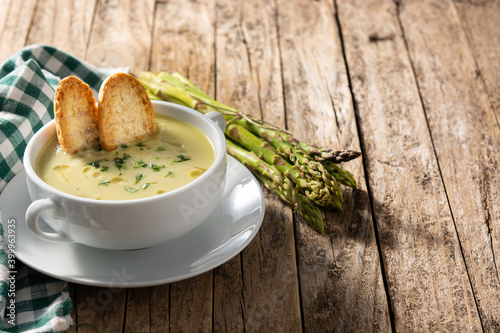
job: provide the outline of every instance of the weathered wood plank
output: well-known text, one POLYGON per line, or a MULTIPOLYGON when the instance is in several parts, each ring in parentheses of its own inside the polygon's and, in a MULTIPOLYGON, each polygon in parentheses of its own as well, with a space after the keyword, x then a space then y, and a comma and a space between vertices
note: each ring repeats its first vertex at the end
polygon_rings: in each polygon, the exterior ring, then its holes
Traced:
POLYGON ((210 332, 212 327, 212 315, 213 309, 212 305, 213 293, 213 270, 190 279, 170 284, 170 332, 210 332))
POLYGON ((230 1, 219 1, 217 5, 217 64, 218 75, 217 88, 218 100, 234 107, 245 113, 259 117, 279 127, 285 127, 285 121, 283 97, 283 89, 281 79, 281 69, 279 53, 275 4, 271 1, 259 1, 235 3, 230 1))
POLYGON ((211 0, 185 1, 158 2, 156 6, 155 25, 153 34, 154 38, 151 60, 151 71, 156 72, 160 71, 177 72, 188 77, 199 87, 209 94, 213 96, 215 83, 214 75, 215 58, 214 23, 215 1, 211 0), (175 13, 186 13, 184 14, 173 14, 175 13))
MULTIPOLYGON (((5 31, 9 15, 10 7, 11 7, 14 0, 0 0, 0 8, 3 8, 0 12, 0 40, 3 40, 4 32, 5 31)), ((7 50, 2 51, 4 52, 5 56, 0 57, 0 62, 2 62, 5 60, 4 58, 8 57, 10 48, 7 50)))
POLYGON ((500 21, 500 1, 487 1, 478 3, 455 0, 455 5, 460 16, 460 23, 466 35, 479 70, 477 73, 484 81, 487 94, 498 119, 500 116, 500 31, 498 24, 500 21))
MULTIPOLYGON (((154 32, 153 30, 154 41, 152 49, 151 64, 150 70, 154 72, 165 71, 170 73, 176 71, 186 76, 209 94, 214 95, 214 38, 214 1, 180 1, 158 2, 156 8, 154 32), (172 19, 174 12, 176 19, 172 19)), ((164 327, 157 326, 159 331, 169 328, 173 331, 210 331, 212 327, 213 307, 217 307, 213 300, 213 284, 214 276, 212 271, 193 278, 171 284, 169 295, 169 308, 168 321, 160 324, 164 327)))
POLYGON ((3 45, 0 49, 0 63, 4 61, 13 53, 25 46, 27 35, 32 23, 33 14, 36 8, 37 0, 17 1, 2 0, 0 3, 2 10, 0 14, 0 45, 3 45))
POLYGON ((484 82, 478 74, 475 59, 464 32, 460 27, 460 19, 451 1, 410 1, 403 3, 400 10, 402 26, 407 40, 419 87, 449 200, 475 297, 484 328, 488 331, 500 331, 500 281, 491 238, 491 229, 496 229, 494 222, 500 220, 500 204, 498 200, 500 181, 498 166, 500 159, 500 129, 486 92, 484 82))
POLYGON ((127 300, 125 314, 124 332, 138 333, 143 332, 150 332, 150 322, 151 320, 150 311, 154 308, 155 304, 151 304, 150 299, 150 288, 144 287, 146 288, 129 288, 127 294, 127 300))
POLYGON ((85 58, 96 66, 117 67, 124 66, 129 67, 132 74, 136 74, 149 66, 150 49, 152 41, 152 25, 154 12, 155 0, 140 1, 126 0, 117 0, 115 1, 98 1, 96 12, 91 29, 89 44, 85 54, 85 58))
MULTIPOLYGON (((75 323, 76 324, 75 320, 76 316, 76 306, 73 305, 72 310, 70 315, 73 321, 73 324, 74 326, 70 328, 69 332, 77 332, 75 323)), ((69 296, 72 301, 76 300, 75 299, 75 285, 73 284, 69 284, 69 296)))
MULTIPOLYGON (((396 331, 481 331, 481 325, 451 214, 429 133, 424 112, 399 23, 395 2, 382 0, 366 1, 354 1, 338 1, 338 6, 347 62, 356 105, 374 211, 396 331)), ((414 30, 415 36, 421 36, 427 27, 427 23, 419 22, 419 33, 414 30)), ((429 38, 435 38, 443 29, 426 30, 429 38)))
POLYGON ((44 0, 36 7, 36 11, 29 32, 26 44, 44 44, 53 46, 80 58, 84 57, 95 7, 96 0, 75 1, 57 0, 44 0))
MULTIPOLYGON (((216 57, 217 61, 217 100, 237 108, 243 112, 263 119, 284 128, 284 110, 276 19, 276 7, 272 1, 217 1, 216 57)), ((249 332, 270 331, 283 331, 292 332, 301 330, 301 321, 294 242, 293 223, 291 209, 287 207, 270 191, 265 191, 266 203, 266 214, 260 231, 249 245, 242 253, 241 260, 243 284, 243 293, 239 310, 244 319, 244 330, 249 332)), ((230 280, 216 282, 215 289, 226 288, 230 280)), ((223 266, 215 271, 224 273, 227 268, 223 266)), ((218 303, 224 304, 225 299, 221 298, 218 303)))
POLYGON ((214 270, 214 294, 213 323, 213 332, 244 332, 244 327, 243 290, 241 263, 241 256, 238 255, 223 265, 214 270))
POLYGON ((168 332, 169 330, 170 317, 169 316, 170 312, 169 307, 169 293, 170 287, 168 283, 163 285, 151 287, 150 292, 150 296, 149 309, 151 321, 150 324, 150 331, 153 333, 168 332))
MULTIPOLYGON (((484 80, 485 88, 488 95, 488 99, 495 113, 497 124, 499 123, 500 113, 500 29, 498 29, 498 22, 500 22, 500 1, 491 1, 478 4, 473 3, 457 2, 455 4, 461 19, 461 25, 464 29, 478 68, 477 75, 484 80)), ((488 193, 487 198, 489 218, 493 223, 489 224, 492 241, 493 250, 497 271, 500 270, 500 229, 494 221, 500 220, 500 206, 495 198, 500 198, 500 188, 493 186, 487 186, 488 193)), ((498 173, 498 165, 493 165, 492 173, 498 173)))
POLYGON ((300 310, 300 298, 298 286, 298 274, 296 264, 293 221, 292 214, 289 208, 276 198, 276 193, 264 188, 264 194, 266 198, 266 214, 259 232, 242 254, 242 264, 244 289, 242 306, 246 332, 278 331, 289 332, 300 332, 302 328, 302 320, 300 310))
POLYGON ((95 332, 96 328, 100 331, 105 332, 114 332, 123 331, 123 327, 125 308, 128 290, 124 289, 93 287, 81 285, 75 285, 74 305, 76 308, 77 319, 73 322, 78 325, 78 333, 95 332))
MULTIPOLYGON (((307 331, 391 331, 387 299, 384 288, 381 268, 364 177, 362 160, 358 159, 345 166, 356 175, 359 185, 358 191, 345 190, 344 212, 328 212, 327 218, 326 236, 320 236, 301 220, 296 224, 297 235, 298 261, 304 322, 307 331)), ((278 1, 279 34, 283 68, 284 95, 286 104, 286 121, 289 129, 300 139, 329 147, 359 149, 359 143, 354 112, 333 3, 326 1, 305 2, 301 1, 278 1)))

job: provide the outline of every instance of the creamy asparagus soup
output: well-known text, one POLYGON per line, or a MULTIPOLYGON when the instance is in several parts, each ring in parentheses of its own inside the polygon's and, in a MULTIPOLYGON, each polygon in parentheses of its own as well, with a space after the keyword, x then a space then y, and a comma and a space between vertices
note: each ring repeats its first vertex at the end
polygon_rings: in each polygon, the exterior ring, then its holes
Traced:
POLYGON ((156 114, 158 129, 156 134, 141 141, 122 145, 110 153, 103 150, 88 150, 72 155, 59 148, 56 137, 52 140, 40 155, 37 165, 37 172, 41 179, 51 186, 64 192, 82 197, 103 200, 124 200, 148 197, 164 193, 180 187, 192 181, 201 175, 213 164, 215 156, 214 149, 211 143, 204 133, 194 126, 183 121, 156 114))

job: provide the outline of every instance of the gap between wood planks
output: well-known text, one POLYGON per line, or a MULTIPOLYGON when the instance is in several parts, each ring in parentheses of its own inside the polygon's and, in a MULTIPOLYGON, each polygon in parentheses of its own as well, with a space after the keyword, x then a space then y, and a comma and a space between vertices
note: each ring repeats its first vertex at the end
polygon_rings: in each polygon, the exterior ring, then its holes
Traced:
MULTIPOLYGON (((485 219, 487 226, 491 245, 491 249, 493 254, 493 261, 497 277, 500 281, 500 274, 496 260, 495 248, 493 245, 493 241, 491 223, 491 217, 488 200, 486 194, 482 193, 482 199, 486 215, 485 219)), ((484 87, 488 86, 480 69, 479 62, 475 53, 468 33, 465 33, 465 37, 468 45, 471 51, 476 69, 476 74, 479 78, 484 87)), ((487 97, 488 103, 491 109, 496 110, 490 98, 490 94, 487 93, 487 97)), ((496 121, 496 125, 500 128, 500 123, 496 112, 493 112, 496 121)), ((471 0, 472 5, 480 6, 484 3, 471 0)), ((453 1, 453 5, 457 12, 459 11, 453 1)), ((467 30, 462 28, 461 28, 461 30, 467 30)), ((462 21, 460 19, 460 24, 462 21)))
MULTIPOLYGON (((445 195, 447 199, 450 213, 460 249, 460 253, 465 266, 469 285, 473 295, 476 308, 479 312, 479 305, 477 301, 476 294, 471 282, 470 267, 467 266, 464 251, 454 216, 445 182, 443 177, 442 170, 437 153, 428 119, 427 111, 424 104, 420 85, 416 77, 415 65, 410 53, 407 39, 403 25, 401 21, 400 11, 401 1, 395 0, 394 3, 396 7, 396 17, 409 61, 420 101, 424 113, 427 128, 431 141, 432 148, 439 172, 445 195)), ((381 255, 377 226, 373 208, 373 199, 370 188, 369 182, 367 180, 367 189, 372 207, 372 215, 374 223, 374 228, 376 235, 377 245, 381 255)), ((349 67, 346 60, 346 66, 348 75, 349 85, 353 99, 353 103, 356 116, 358 119, 359 111, 354 93, 352 89, 349 67)), ((392 328, 394 329, 393 313, 385 274, 383 276, 389 307, 392 328)), ((370 41, 375 43, 392 38, 394 36, 380 36, 375 35, 368 36, 370 41)), ((491 232, 489 232, 491 250, 493 254, 493 258, 496 276, 499 277, 498 267, 495 261, 495 254, 491 232)), ((344 43, 342 33, 342 28, 338 17, 338 13, 336 10, 336 21, 339 27, 340 38, 344 52, 344 43)), ((490 213, 486 198, 483 198, 485 212, 489 216, 490 213)), ((364 140, 362 132, 358 129, 360 142, 362 147, 364 146, 364 140)), ((472 52, 473 58, 477 69, 478 63, 476 53, 472 52)), ((489 231, 491 230, 490 221, 487 216, 486 223, 489 231)), ((479 319, 484 332, 484 326, 483 319, 480 315, 479 319)), ((488 102, 493 109, 493 105, 488 94, 488 102)), ((366 163, 364 160, 363 166, 365 170, 365 174, 367 174, 366 163)), ((496 124, 500 127, 498 118, 495 113, 496 124)), ((472 49, 470 40, 467 38, 468 47, 472 49)), ((385 272, 383 259, 381 265, 383 272, 385 272)), ((481 80, 485 85, 484 77, 481 76, 481 80)), ((477 76, 482 74, 477 70, 477 76)), ((333 2, 337 7, 337 0, 333 2)), ((345 51, 344 53, 344 59, 346 59, 345 51)))
MULTIPOLYGON (((399 0, 394 0, 396 7, 396 17, 402 36, 409 61, 411 67, 422 109, 424 113, 427 127, 432 146, 432 148, 439 172, 445 195, 447 199, 449 209, 460 249, 461 256, 465 266, 469 284, 478 314, 481 313, 474 288, 471 282, 470 268, 468 267, 463 248, 462 243, 449 198, 445 180, 444 180, 440 163, 435 146, 434 140, 428 119, 427 110, 423 101, 420 85, 417 79, 414 63, 410 53, 407 39, 403 25, 401 21, 400 13, 401 1, 399 0)), ((489 217, 490 215, 487 199, 483 196, 482 200, 484 204, 484 209, 487 215, 485 220, 488 230, 490 241, 491 250, 493 255, 493 261, 496 273, 498 279, 499 274, 495 259, 495 252, 492 239, 490 221, 489 217)), ((482 316, 478 315, 483 332, 485 329, 482 316)), ((473 51, 472 53, 476 68, 478 67, 476 56, 473 51)), ((472 49, 469 39, 467 38, 468 47, 472 49)), ((493 110, 491 100, 488 97, 488 101, 493 110)), ((498 127, 498 119, 495 113, 495 117, 498 127)), ((481 81, 485 84, 483 77, 481 81)), ((455 7, 455 2, 451 4, 455 7)), ((476 71, 477 74, 478 69, 476 71)))
MULTIPOLYGON (((393 308, 390 297, 387 279, 385 273, 386 271, 383 260, 379 235, 377 227, 376 218, 374 208, 373 198, 369 181, 368 180, 368 175, 369 175, 365 159, 362 160, 363 170, 365 176, 366 188, 370 204, 371 214, 377 249, 379 256, 379 260, 382 272, 382 278, 387 302, 392 333, 396 331, 393 308)), ((360 127, 359 126, 359 111, 354 91, 353 91, 352 87, 350 71, 345 51, 345 47, 342 28, 339 17, 337 0, 333 1, 334 8, 335 22, 338 28, 339 38, 341 44, 342 54, 346 70, 348 83, 352 101, 353 103, 353 107, 356 120, 356 128, 359 138, 361 148, 365 147, 365 141, 360 127)))
MULTIPOLYGON (((31 13, 31 18, 30 16, 29 22, 33 22, 38 8, 39 1, 38 0, 35 4, 33 9, 31 13)), ((30 35, 30 34, 33 24, 30 24, 25 37, 24 44, 25 45, 29 44, 28 43, 28 39, 30 35)))
MULTIPOLYGON (((89 29, 89 30, 86 42, 85 49, 84 58, 87 59, 88 59, 88 55, 87 53, 90 47, 90 43, 92 35, 92 29, 89 29)), ((94 0, 94 4, 93 11, 90 24, 90 28, 94 26, 95 18, 97 15, 98 5, 97 1, 99 0, 94 0)))
MULTIPOLYGON (((302 289, 300 269, 299 260, 299 250, 297 246, 298 239, 297 224, 297 219, 296 214, 292 214, 293 235, 295 255, 295 261, 297 272, 297 281, 299 308, 300 312, 301 326, 303 333, 305 330, 305 320, 304 307, 301 295, 302 295, 302 289)), ((285 81, 283 73, 283 58, 281 45, 281 39, 279 19, 279 6, 277 0, 273 0, 275 8, 275 18, 277 41, 277 46, 279 59, 281 80, 283 105, 284 118, 284 123, 285 129, 289 130, 288 129, 287 119, 286 114, 287 114, 285 86, 285 81)))
MULTIPOLYGON (((439 174, 443 187, 460 249, 460 254, 466 268, 466 272, 468 279, 468 283, 473 295, 476 309, 479 311, 479 306, 474 289, 471 282, 470 270, 465 259, 464 251, 453 213, 448 193, 442 172, 434 141, 428 120, 427 110, 424 104, 420 86, 416 76, 415 66, 409 50, 408 42, 403 25, 401 21, 400 11, 401 1, 397 0, 393 0, 396 7, 396 16, 398 24, 412 71, 418 93, 420 104, 424 112, 427 129, 430 137, 433 153, 438 166, 439 174)), ((362 132, 359 127, 359 110, 353 89, 352 88, 350 71, 345 52, 343 35, 338 13, 337 0, 334 0, 335 12, 335 21, 338 26, 343 55, 348 77, 349 88, 351 93, 356 119, 361 147, 365 147, 365 141, 362 132)), ((384 262, 381 257, 381 266, 383 273, 383 281, 389 307, 389 313, 391 321, 392 330, 395 331, 395 321, 385 271, 384 262)), ((380 241, 377 227, 376 218, 373 207, 373 198, 369 182, 367 181, 367 190, 370 202, 375 234, 380 258, 382 255, 380 241)), ((388 36, 369 35, 369 41, 375 43, 394 38, 392 35, 388 36)), ((499 277, 498 267, 495 261, 495 254, 491 232, 489 232, 491 250, 493 254, 494 265, 497 277, 499 277)), ((489 216, 490 214, 487 199, 483 198, 485 212, 489 216)), ((368 175, 366 161, 363 159, 363 166, 365 173, 365 178, 368 175)), ((489 231, 491 230, 491 221, 487 216, 486 223, 489 231)), ((481 81, 486 85, 484 78, 478 69, 476 74, 481 77, 481 81)), ((472 52, 476 67, 479 68, 476 55, 472 52)), ((479 316, 481 326, 484 332, 483 318, 479 316)), ((500 127, 499 119, 495 113, 496 124, 500 127)), ((488 101, 493 110, 493 105, 488 94, 488 101)), ((472 49, 471 42, 467 37, 468 46, 472 49)))
MULTIPOLYGON (((494 266, 496 270, 497 279, 500 280, 500 274, 496 260, 495 248, 493 245, 494 240, 492 236, 491 220, 491 216, 490 212, 488 199, 486 194, 482 193, 482 198, 484 209, 486 213, 486 217, 485 218, 488 230, 488 234, 490 239, 492 254, 493 252, 493 260, 494 266)), ((485 78, 481 71, 478 59, 474 49, 470 34, 466 30, 468 29, 460 28, 465 31, 465 37, 468 45, 472 52, 471 52, 476 70, 476 75, 480 80, 483 86, 487 88, 487 83, 485 78)), ((471 0, 471 4, 474 6, 481 6, 489 2, 488 0, 478 2, 471 0)), ((491 101, 490 94, 486 93, 488 98, 487 99, 490 107, 494 112, 495 108, 495 104, 491 101)), ((496 121, 496 125, 500 128, 500 122, 497 113, 493 112, 496 121)), ((458 14, 460 11, 456 7, 455 3, 453 1, 453 5, 458 14)), ((462 16, 460 22, 462 24, 462 16)), ((483 178, 483 185, 485 182, 483 178)))

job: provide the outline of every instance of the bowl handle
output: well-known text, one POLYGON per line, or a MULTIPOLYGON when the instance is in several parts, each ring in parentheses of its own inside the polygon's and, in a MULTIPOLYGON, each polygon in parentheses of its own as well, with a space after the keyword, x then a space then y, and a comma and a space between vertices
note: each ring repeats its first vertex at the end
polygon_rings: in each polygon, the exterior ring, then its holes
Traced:
POLYGON ((58 231, 54 233, 50 233, 42 231, 39 226, 39 217, 42 211, 49 209, 57 209, 60 207, 56 202, 49 198, 50 199, 42 199, 34 201, 28 208, 26 212, 26 222, 30 230, 37 235, 41 239, 54 242, 73 243, 64 233, 58 231))
POLYGON ((226 121, 223 115, 220 113, 216 111, 211 111, 209 112, 208 112, 204 115, 207 116, 209 118, 224 132, 226 127, 226 121))

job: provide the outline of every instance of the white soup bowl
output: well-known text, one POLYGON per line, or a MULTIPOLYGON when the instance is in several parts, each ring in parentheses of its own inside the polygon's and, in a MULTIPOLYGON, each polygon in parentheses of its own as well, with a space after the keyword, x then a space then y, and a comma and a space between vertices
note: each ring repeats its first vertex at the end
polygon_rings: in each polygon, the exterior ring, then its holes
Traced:
POLYGON ((225 126, 224 116, 216 112, 210 112, 204 115, 192 109, 175 104, 161 101, 152 101, 156 113, 182 120, 196 126, 210 139, 215 151, 215 160, 209 169, 193 181, 175 190, 162 194, 146 198, 127 200, 99 200, 80 197, 63 192, 48 185, 35 172, 38 157, 51 139, 56 135, 55 121, 51 121, 36 133, 29 142, 25 151, 24 160, 28 189, 32 202, 26 213, 26 222, 31 231, 41 238, 48 241, 78 243, 103 249, 124 250, 138 249, 154 246, 183 236, 202 223, 218 205, 222 197, 225 182, 227 158, 226 153, 226 143, 223 131, 225 126), (40 216, 54 230, 49 232, 40 221, 40 216))

